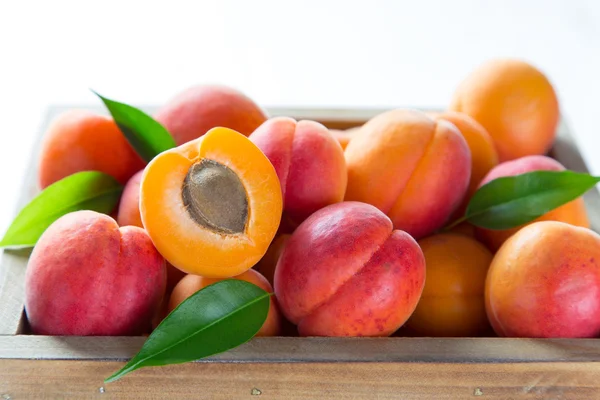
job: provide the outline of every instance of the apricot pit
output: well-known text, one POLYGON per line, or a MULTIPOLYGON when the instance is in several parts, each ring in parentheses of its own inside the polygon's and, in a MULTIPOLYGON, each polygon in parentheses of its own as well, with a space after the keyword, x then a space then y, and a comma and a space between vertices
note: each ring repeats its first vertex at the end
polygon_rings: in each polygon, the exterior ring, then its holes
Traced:
POLYGON ((182 196, 184 204, 191 218, 198 224, 208 229, 223 233, 243 233, 248 217, 248 203, 247 194, 238 176, 228 167, 213 160, 204 159, 198 163, 192 165, 187 174, 182 187, 182 196))

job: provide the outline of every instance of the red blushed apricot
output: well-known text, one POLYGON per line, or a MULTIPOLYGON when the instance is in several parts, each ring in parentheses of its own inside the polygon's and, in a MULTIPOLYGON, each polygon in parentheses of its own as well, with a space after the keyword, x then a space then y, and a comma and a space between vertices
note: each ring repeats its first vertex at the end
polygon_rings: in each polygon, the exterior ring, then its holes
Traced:
MULTIPOLYGON (((186 275, 175 287, 171 295, 168 306, 168 313, 174 310, 179 304, 199 290, 222 280, 221 278, 209 278, 193 275, 186 275)), ((276 336, 280 333, 281 323, 278 309, 275 297, 271 295, 269 312, 263 325, 256 336, 276 336)), ((270 283, 256 270, 251 269, 239 275, 231 278, 232 279, 242 280, 254 284, 269 293, 273 293, 273 289, 270 283)))
POLYGON ((277 231, 282 216, 282 201, 281 188, 274 167, 263 153, 246 137, 228 128, 214 128, 200 138, 160 154, 148 164, 142 177, 140 192, 140 210, 143 224, 158 250, 172 265, 185 272, 210 277, 222 278, 239 275, 255 265, 266 252, 277 231))
POLYGON ((156 120, 162 123, 172 135, 178 146, 200 137, 214 127, 226 127, 248 136, 261 124, 267 119, 265 112, 252 100, 236 89, 220 85, 200 85, 191 87, 177 95, 161 108, 155 115, 156 120))
POLYGON ((388 336, 398 329, 409 317, 415 308, 423 290, 425 277, 425 259, 416 241, 407 233, 393 229, 392 223, 388 217, 371 205, 357 202, 342 202, 324 208, 316 212, 298 227, 287 243, 275 269, 275 291, 282 311, 288 320, 297 325, 300 336, 388 336))
MULTIPOLYGON (((551 158, 544 156, 527 156, 500 164, 489 172, 480 184, 482 186, 491 181, 500 177, 509 176, 514 176, 529 172, 541 170, 556 171, 561 171, 565 169, 559 162, 551 158)), ((590 224, 587 214, 583 197, 581 197, 554 209, 529 223, 544 221, 559 221, 582 227, 589 228, 590 224)), ((503 230, 494 230, 476 227, 475 232, 476 238, 486 244, 490 250, 494 252, 498 250, 503 243, 511 236, 528 224, 525 224, 515 228, 503 230)))
POLYGON ((465 139, 454 125, 444 120, 435 121, 421 111, 399 109, 383 113, 371 119, 356 132, 345 150, 348 173, 348 183, 345 200, 358 201, 372 204, 390 217, 396 229, 404 230, 416 238, 426 236, 445 224, 454 210, 459 206, 465 195, 469 183, 471 168, 471 154, 465 139))
POLYGON ((556 221, 540 221, 524 227, 506 241, 495 255, 487 275, 485 293, 487 315, 496 333, 501 336, 543 338, 597 338, 600 334, 600 236, 591 230, 556 221))
POLYGON ((140 184, 143 172, 143 169, 132 176, 126 184, 123 190, 119 204, 117 216, 117 221, 120 226, 137 226, 143 228, 143 225, 141 219, 139 207, 139 198, 140 184))
POLYGON ((29 323, 34 333, 48 335, 137 335, 148 331, 152 318, 160 306, 165 292, 166 276, 164 260, 155 248, 145 231, 137 227, 119 227, 113 219, 103 214, 91 211, 77 211, 59 218, 43 233, 30 256, 25 276, 25 307, 29 323))
POLYGON ((291 236, 290 234, 282 234, 277 237, 272 243, 263 258, 256 264, 254 268, 258 271, 267 279, 269 283, 273 284, 275 269, 279 258, 287 242, 291 236))
POLYGON ((316 211, 328 205, 342 201, 345 193, 347 181, 347 172, 342 148, 325 127, 319 123, 305 120, 297 122, 293 119, 285 117, 277 117, 268 120, 249 136, 250 140, 259 147, 272 163, 280 180, 284 202, 284 212, 292 221, 299 223, 316 211))
POLYGON ((129 144, 116 124, 111 118, 93 113, 85 110, 71 110, 63 113, 53 120, 44 136, 42 143, 38 168, 39 184, 42 189, 57 181, 77 172, 93 170, 103 172, 110 175, 124 185, 137 171, 143 168, 145 164, 129 144))

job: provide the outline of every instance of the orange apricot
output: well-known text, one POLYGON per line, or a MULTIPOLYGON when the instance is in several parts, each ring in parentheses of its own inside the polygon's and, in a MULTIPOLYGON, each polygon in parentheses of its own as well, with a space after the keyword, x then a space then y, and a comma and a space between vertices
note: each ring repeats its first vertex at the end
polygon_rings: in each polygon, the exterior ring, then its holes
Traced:
POLYGON ((178 146, 202 136, 210 129, 216 127, 227 127, 248 136, 267 119, 265 112, 253 101, 244 94, 233 88, 221 85, 198 85, 189 88, 168 101, 155 115, 156 120, 162 123, 172 135, 178 146))
POLYGON ((39 184, 42 189, 57 181, 77 172, 93 170, 103 172, 115 178, 120 183, 124 184, 138 171, 143 168, 145 164, 128 142, 116 124, 111 118, 85 110, 74 109, 63 113, 53 120, 45 134, 42 142, 38 170, 39 184))
POLYGON ((463 200, 469 183, 471 166, 471 154, 465 139, 454 125, 444 120, 434 120, 421 111, 397 109, 377 115, 362 126, 355 134, 345 150, 345 155, 348 171, 348 181, 345 200, 364 202, 373 205, 390 217, 396 229, 404 230, 417 239, 425 236, 442 227, 463 200))
POLYGON ((484 291, 487 272, 493 257, 490 251, 475 239, 459 234, 448 233, 435 235, 423 239, 418 242, 423 252, 426 262, 426 274, 423 292, 415 310, 407 322, 407 326, 415 333, 422 336, 479 336, 490 331, 485 308, 484 291))
MULTIPOLYGON (((167 314, 174 310, 179 304, 199 290, 214 283, 223 280, 223 278, 208 278, 195 275, 186 275, 174 288, 168 304, 167 314)), ((256 336, 277 336, 281 330, 281 320, 275 297, 271 295, 270 302, 270 308, 266 320, 256 336)), ((273 288, 266 278, 254 269, 251 269, 239 275, 231 278, 241 280, 254 284, 269 293, 273 293, 273 288)))
POLYGON ((474 193, 478 188, 479 184, 488 172, 499 163, 498 154, 496 150, 492 139, 483 126, 466 114, 450 111, 446 111, 435 116, 436 119, 442 119, 450 122, 455 125, 464 137, 471 152, 471 175, 468 190, 462 204, 457 210, 461 215, 466 208, 468 202, 474 193))
POLYGON ((185 272, 210 277, 221 278, 239 275, 255 265, 266 252, 278 229, 282 213, 282 197, 280 184, 274 167, 263 153, 246 136, 227 128, 213 128, 202 137, 160 154, 148 164, 142 177, 140 191, 140 211, 143 224, 159 252, 174 266, 185 272))
POLYGON ((529 155, 541 155, 546 153, 553 144, 559 119, 559 103, 552 85, 544 74, 531 64, 515 59, 493 59, 483 64, 473 71, 459 86, 454 94, 450 107, 454 111, 462 112, 469 115, 483 126, 493 139, 501 162, 529 155))

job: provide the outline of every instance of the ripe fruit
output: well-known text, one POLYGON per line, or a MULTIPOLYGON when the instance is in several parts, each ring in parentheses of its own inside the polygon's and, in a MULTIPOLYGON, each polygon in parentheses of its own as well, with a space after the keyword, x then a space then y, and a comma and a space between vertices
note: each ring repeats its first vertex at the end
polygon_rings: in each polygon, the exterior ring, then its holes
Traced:
POLYGON ((523 61, 511 59, 493 59, 476 68, 459 86, 454 95, 449 109, 467 114, 481 124, 486 129, 493 139, 501 161, 506 161, 529 155, 543 155, 550 149, 554 141, 559 117, 559 106, 556 94, 551 84, 545 75, 535 67, 523 61))
POLYGON ((275 272, 275 291, 282 311, 288 320, 297 325, 300 336, 388 336, 398 329, 412 313, 422 292, 425 278, 425 262, 423 254, 415 240, 405 232, 393 229, 391 220, 373 206, 357 202, 342 202, 324 208, 316 212, 298 227, 289 239, 279 260, 275 272))
POLYGON ((469 337, 482 335, 490 330, 485 310, 484 291, 487 272, 493 256, 485 247, 474 239, 460 234, 438 234, 420 240, 419 244, 424 254, 426 262, 426 278, 423 293, 415 310, 405 325, 420 336, 464 336, 469 337))
POLYGON ((138 335, 148 331, 152 318, 161 304, 165 290, 166 280, 165 262, 143 229, 131 226, 119 228, 116 222, 106 215, 91 211, 76 211, 68 214, 58 219, 42 234, 30 257, 25 276, 25 308, 29 322, 34 333, 48 335, 138 335))
POLYGON ((512 337, 540 337, 555 338, 598 337, 600 333, 600 235, 588 229, 554 221, 542 221, 526 226, 506 241, 494 257, 487 276, 485 293, 487 314, 494 329, 498 335, 512 337))

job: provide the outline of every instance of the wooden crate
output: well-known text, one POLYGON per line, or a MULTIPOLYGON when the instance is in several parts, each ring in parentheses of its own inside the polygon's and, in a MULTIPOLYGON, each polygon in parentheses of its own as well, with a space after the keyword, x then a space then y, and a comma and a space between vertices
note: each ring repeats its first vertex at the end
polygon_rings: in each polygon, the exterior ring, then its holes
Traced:
MULTIPOLYGON (((29 398, 119 398, 161 399, 180 398, 332 399, 427 398, 576 398, 587 399, 600 398, 600 340, 590 339, 430 338, 305 338, 291 337, 257 338, 231 351, 192 363, 138 370, 111 384, 103 384, 103 379, 118 369, 142 347, 145 337, 58 337, 29 335, 24 311, 24 276, 29 250, 4 251, 0 265, 0 400, 29 398)), ((269 114, 317 120, 332 128, 346 128, 359 125, 372 116, 383 111, 378 109, 366 110, 293 109, 271 108, 269 114)), ((550 154, 569 169, 587 173, 586 167, 564 121, 560 124, 557 141, 550 154)), ((35 147, 19 204, 19 210, 37 193, 36 164, 39 148, 35 147)), ((596 189, 586 193, 585 200, 594 230, 600 231, 600 197, 596 189)), ((54 107, 49 110, 42 132, 49 121, 67 107, 54 107)), ((152 113, 153 107, 142 107, 152 113)))

